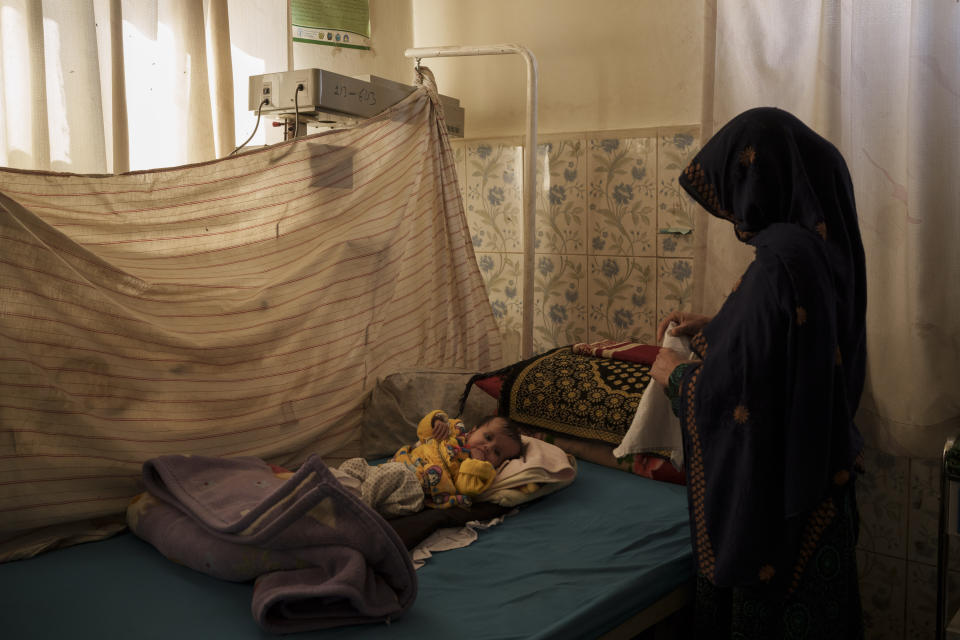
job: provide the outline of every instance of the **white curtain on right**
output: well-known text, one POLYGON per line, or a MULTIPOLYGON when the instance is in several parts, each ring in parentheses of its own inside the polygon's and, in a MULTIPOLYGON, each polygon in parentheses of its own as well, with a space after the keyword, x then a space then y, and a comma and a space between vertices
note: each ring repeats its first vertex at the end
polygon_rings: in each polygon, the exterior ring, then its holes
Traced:
MULTIPOLYGON (((819 2, 784 0, 707 0, 705 42, 704 139, 735 115, 753 106, 777 106, 792 112, 839 147, 847 161, 853 178, 867 263, 868 285, 868 374, 858 422, 868 445, 901 455, 938 457, 946 437, 960 432, 960 3, 953 0, 825 0, 819 2)), ((725 221, 704 220, 700 226, 702 278, 701 303, 708 312, 716 309, 749 258, 725 221)))

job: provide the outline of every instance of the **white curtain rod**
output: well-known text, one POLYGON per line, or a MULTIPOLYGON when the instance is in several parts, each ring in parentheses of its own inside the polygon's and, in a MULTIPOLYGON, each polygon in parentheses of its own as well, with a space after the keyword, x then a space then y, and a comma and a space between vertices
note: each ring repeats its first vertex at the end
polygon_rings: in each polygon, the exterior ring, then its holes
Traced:
POLYGON ((409 58, 420 58, 517 54, 525 58, 527 71, 526 110, 527 119, 526 132, 526 147, 524 155, 524 188, 523 211, 524 249, 521 347, 522 358, 527 359, 533 355, 534 260, 536 185, 536 164, 537 144, 536 133, 538 72, 535 58, 530 50, 519 44, 499 44, 495 45, 427 47, 406 49, 404 55, 409 58))

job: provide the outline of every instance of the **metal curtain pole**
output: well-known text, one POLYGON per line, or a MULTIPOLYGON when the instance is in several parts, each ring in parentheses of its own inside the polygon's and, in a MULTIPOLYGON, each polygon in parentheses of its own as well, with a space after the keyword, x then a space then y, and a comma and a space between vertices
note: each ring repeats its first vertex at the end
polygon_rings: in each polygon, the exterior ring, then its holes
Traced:
POLYGON ((411 48, 404 51, 404 55, 409 58, 419 58, 519 54, 525 59, 527 72, 526 108, 527 122, 525 139, 523 217, 524 249, 521 346, 523 360, 533 356, 534 257, 536 186, 536 158, 537 148, 536 129, 537 89, 538 77, 536 60, 528 48, 515 44, 498 44, 494 45, 411 48))

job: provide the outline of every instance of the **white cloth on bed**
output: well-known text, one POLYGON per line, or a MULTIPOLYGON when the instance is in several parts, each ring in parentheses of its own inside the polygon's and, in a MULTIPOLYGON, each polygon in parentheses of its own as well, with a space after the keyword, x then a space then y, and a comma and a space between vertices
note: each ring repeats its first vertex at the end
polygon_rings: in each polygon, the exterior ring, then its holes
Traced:
MULTIPOLYGON (((613 451, 614 457, 621 458, 631 454, 645 453, 654 450, 670 450, 670 462, 678 469, 682 469, 683 461, 682 432, 678 418, 673 414, 670 401, 662 384, 651 379, 642 396, 632 423, 622 441, 613 451)), ((670 333, 676 324, 671 322, 666 332, 661 346, 678 351, 688 358, 693 356, 690 347, 690 339, 686 336, 674 336, 670 333)))
POLYGON ((505 517, 517 513, 516 509, 507 514, 483 521, 477 520, 469 521, 462 527, 452 527, 442 528, 435 531, 417 545, 411 552, 411 558, 415 569, 421 568, 434 552, 445 551, 468 546, 478 539, 478 530, 485 530, 502 523, 505 517))

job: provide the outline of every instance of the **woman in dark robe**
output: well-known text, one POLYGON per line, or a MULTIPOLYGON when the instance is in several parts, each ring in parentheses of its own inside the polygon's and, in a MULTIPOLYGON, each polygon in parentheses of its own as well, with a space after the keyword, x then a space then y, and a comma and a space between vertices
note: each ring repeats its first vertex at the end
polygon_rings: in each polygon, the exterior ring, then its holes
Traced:
POLYGON ((690 335, 697 360, 683 360, 677 352, 662 350, 650 373, 666 388, 682 425, 692 539, 697 570, 696 637, 775 638, 863 638, 863 631, 855 552, 859 524, 853 483, 863 442, 853 420, 862 391, 865 371, 865 263, 850 177, 840 151, 792 115, 776 108, 757 108, 737 116, 712 137, 681 175, 680 185, 711 214, 731 222, 738 239, 756 247, 756 256, 714 318, 675 311, 660 324, 658 341, 671 320, 678 324, 673 333, 690 335))

